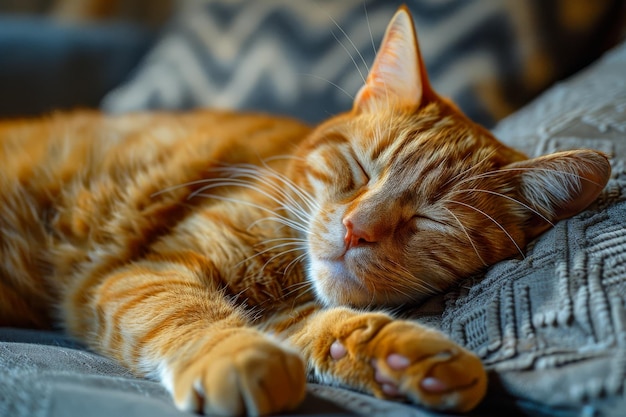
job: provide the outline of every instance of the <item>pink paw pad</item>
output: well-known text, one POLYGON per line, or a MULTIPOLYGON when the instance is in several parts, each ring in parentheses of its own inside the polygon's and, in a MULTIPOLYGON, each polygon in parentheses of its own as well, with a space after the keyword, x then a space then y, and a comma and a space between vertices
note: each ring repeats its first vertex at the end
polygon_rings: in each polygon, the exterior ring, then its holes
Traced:
MULTIPOLYGON (((376 361, 373 359, 372 364, 375 370, 375 380, 381 384, 381 388, 385 394, 392 396, 400 396, 402 395, 395 381, 381 372, 376 365, 376 361)), ((447 391, 451 388, 445 383, 439 379, 434 377, 425 377, 420 384, 422 389, 433 394, 440 394, 447 391)), ((390 354, 387 358, 386 362, 389 367, 394 370, 400 371, 406 368, 410 365, 409 359, 399 354, 390 354)))
MULTIPOLYGON (((376 360, 372 360, 371 363, 375 371, 375 380, 381 385, 381 389, 387 396, 394 397, 403 397, 404 395, 400 390, 395 380, 381 372, 377 365, 376 360)), ((394 370, 402 370, 406 368, 410 365, 409 359, 401 355, 395 354, 391 354, 386 358, 387 365, 394 370)))
POLYGON ((436 378, 432 377, 425 377, 421 382, 421 386, 424 390, 434 394, 439 394, 445 392, 449 390, 449 386, 442 381, 436 378))
POLYGON ((402 370, 406 368, 410 365, 410 363, 409 359, 401 355, 397 354, 390 354, 387 358, 387 363, 389 367, 395 370, 402 370))
POLYGON ((330 349, 330 353, 331 357, 335 360, 338 360, 346 356, 347 352, 346 348, 337 340, 331 345, 330 349))

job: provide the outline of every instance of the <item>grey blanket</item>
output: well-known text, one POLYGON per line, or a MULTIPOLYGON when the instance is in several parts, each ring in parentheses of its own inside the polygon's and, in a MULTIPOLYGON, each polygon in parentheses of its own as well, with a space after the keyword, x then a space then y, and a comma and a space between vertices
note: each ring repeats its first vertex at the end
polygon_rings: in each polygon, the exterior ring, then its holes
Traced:
MULTIPOLYGON (((614 175, 595 206, 572 219, 561 222, 531 245, 525 257, 500 263, 480 277, 474 277, 447 294, 437 297, 410 314, 418 320, 440 328, 481 356, 490 370, 490 389, 486 402, 472 415, 486 415, 626 416, 626 230, 624 226, 626 218, 626 44, 622 44, 592 67, 565 83, 558 85, 529 106, 501 123, 496 129, 498 136, 508 143, 533 155, 575 147, 591 147, 611 153, 614 175)), ((184 415, 174 408, 167 393, 157 383, 135 378, 114 362, 92 353, 60 334, 0 328, 0 417, 145 416, 161 417, 184 415)), ((370 416, 432 416, 436 414, 404 404, 382 401, 348 391, 311 384, 306 402, 293 414, 343 415, 353 413, 370 416)))

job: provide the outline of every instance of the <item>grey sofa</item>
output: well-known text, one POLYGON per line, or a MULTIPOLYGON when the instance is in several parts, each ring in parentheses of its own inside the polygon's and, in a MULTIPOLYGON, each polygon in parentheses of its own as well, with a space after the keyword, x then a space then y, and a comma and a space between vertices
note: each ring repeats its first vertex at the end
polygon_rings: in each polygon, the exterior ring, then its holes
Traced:
MULTIPOLYGON (((406 316, 441 329, 482 357, 490 373, 490 388, 486 399, 472 416, 626 416, 626 43, 622 43, 601 58, 566 81, 556 84, 535 100, 498 123, 493 129, 502 140, 532 156, 563 149, 589 147, 602 150, 610 154, 614 173, 605 190, 593 206, 571 219, 561 222, 530 245, 524 257, 499 263, 480 276, 472 277, 449 292, 433 298, 415 310, 403 312, 406 316)), ((0 416, 10 417, 142 416, 160 417, 185 415, 175 409, 167 393, 158 383, 133 377, 129 372, 110 360, 93 353, 61 333, 7 328, 0 328, 0 416)), ((307 399, 293 415, 440 416, 435 413, 407 404, 377 400, 348 390, 310 384, 307 399)), ((109 95, 103 105, 110 111, 128 110, 134 104, 149 108, 159 96, 151 93, 139 94, 133 84, 146 67, 137 69, 134 78, 109 95)))

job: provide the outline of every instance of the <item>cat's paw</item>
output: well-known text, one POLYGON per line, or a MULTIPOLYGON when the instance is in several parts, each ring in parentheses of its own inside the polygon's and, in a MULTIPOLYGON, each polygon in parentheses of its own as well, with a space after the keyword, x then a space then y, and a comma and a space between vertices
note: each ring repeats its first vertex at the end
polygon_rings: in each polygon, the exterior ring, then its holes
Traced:
POLYGON ((194 359, 172 371, 171 390, 178 409, 215 416, 259 416, 291 410, 299 404, 305 396, 306 378, 304 363, 299 354, 284 347, 260 333, 250 329, 244 329, 235 331, 204 353, 200 351, 194 359))
POLYGON ((402 399, 437 410, 464 412, 471 410, 480 402, 486 393, 487 383, 487 375, 478 357, 456 344, 440 333, 408 321, 392 321, 384 315, 364 314, 353 318, 342 326, 344 333, 331 345, 328 353, 338 372, 346 375, 350 385, 366 390, 378 397, 389 399, 402 399), (350 321, 354 321, 353 331, 345 331, 351 327, 350 321))

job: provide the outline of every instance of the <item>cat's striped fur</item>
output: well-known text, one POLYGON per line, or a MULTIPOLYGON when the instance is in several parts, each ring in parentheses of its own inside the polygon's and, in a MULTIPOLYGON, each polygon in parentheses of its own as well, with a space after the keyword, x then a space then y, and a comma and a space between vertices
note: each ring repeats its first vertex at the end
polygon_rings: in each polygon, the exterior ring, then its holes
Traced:
POLYGON ((402 7, 393 19, 375 63, 350 112, 332 118, 314 129, 292 120, 271 116, 200 111, 183 114, 156 113, 109 117, 89 112, 55 115, 38 120, 3 122, 0 127, 0 325, 43 327, 60 326, 96 350, 119 361, 139 375, 157 378, 170 390, 179 408, 221 415, 266 414, 295 408, 305 395, 305 374, 322 382, 355 388, 383 398, 401 397, 435 409, 466 411, 478 404, 486 390, 486 375, 478 358, 435 331, 370 309, 415 303, 500 260, 521 254, 525 244, 558 220, 582 210, 596 198, 611 174, 606 157, 594 151, 564 152, 530 160, 497 141, 490 133, 466 119, 452 104, 438 97, 428 84, 408 10, 402 7))

